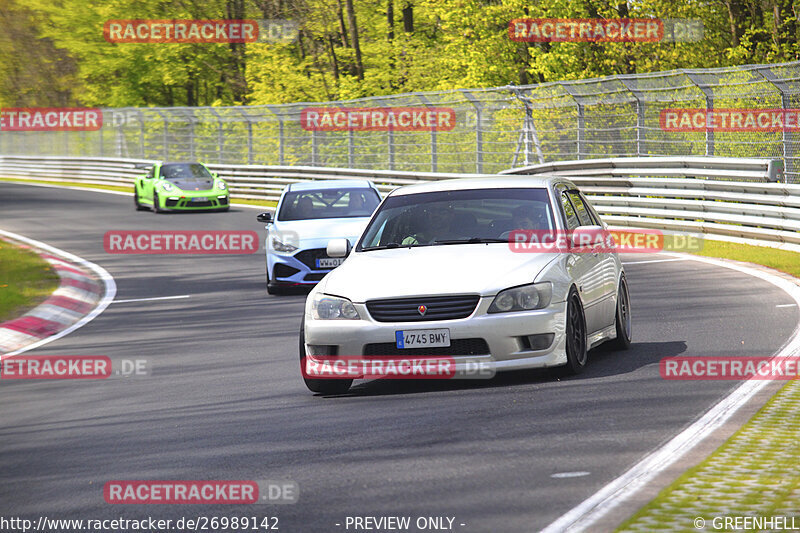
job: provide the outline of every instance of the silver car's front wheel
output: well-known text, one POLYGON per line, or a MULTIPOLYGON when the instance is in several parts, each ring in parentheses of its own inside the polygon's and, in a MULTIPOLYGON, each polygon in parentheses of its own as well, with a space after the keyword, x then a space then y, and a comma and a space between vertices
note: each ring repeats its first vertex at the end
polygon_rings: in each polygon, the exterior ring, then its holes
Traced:
POLYGON ((573 286, 570 292, 567 300, 566 327, 566 351, 567 361, 566 370, 571 373, 576 374, 582 372, 586 365, 588 360, 588 355, 585 318, 581 301, 577 291, 573 286))
POLYGON ((616 323, 616 338, 612 346, 618 349, 624 350, 630 347, 632 335, 632 325, 629 292, 626 279, 623 273, 620 279, 618 293, 615 325, 616 323))

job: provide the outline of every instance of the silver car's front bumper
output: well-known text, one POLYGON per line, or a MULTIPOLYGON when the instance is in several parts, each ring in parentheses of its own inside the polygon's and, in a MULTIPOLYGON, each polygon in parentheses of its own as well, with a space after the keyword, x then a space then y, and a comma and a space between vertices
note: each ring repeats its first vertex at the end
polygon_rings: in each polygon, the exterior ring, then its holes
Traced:
MULTIPOLYGON (((338 356, 356 357, 365 355, 366 344, 383 343, 395 345, 397 331, 421 330, 447 328, 450 333, 451 346, 455 340, 484 339, 488 348, 488 353, 469 355, 458 355, 447 352, 447 348, 437 348, 437 355, 452 356, 458 368, 468 362, 479 362, 486 368, 497 371, 558 366, 566 364, 565 341, 565 324, 566 302, 555 302, 545 309, 521 312, 487 314, 493 297, 481 298, 474 312, 465 319, 410 322, 378 322, 371 317, 364 303, 353 303, 361 318, 357 320, 316 320, 307 314, 305 318, 305 341, 308 354, 326 355, 331 347, 338 356), (531 335, 553 334, 553 341, 545 349, 532 349, 525 339, 531 335)), ((404 350, 394 351, 390 354, 371 354, 403 357, 404 350)))

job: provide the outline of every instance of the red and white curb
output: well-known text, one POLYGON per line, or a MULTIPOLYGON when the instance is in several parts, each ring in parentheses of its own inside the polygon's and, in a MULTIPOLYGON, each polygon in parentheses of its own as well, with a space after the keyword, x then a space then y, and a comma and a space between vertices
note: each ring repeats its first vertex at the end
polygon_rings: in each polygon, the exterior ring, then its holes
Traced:
POLYGON ((64 336, 81 327, 99 315, 112 301, 116 293, 116 285, 112 277, 101 267, 84 259, 41 242, 13 233, 0 230, 0 236, 18 246, 30 249, 49 262, 60 277, 60 287, 41 304, 21 317, 0 324, 0 359, 25 352, 53 341, 64 336))

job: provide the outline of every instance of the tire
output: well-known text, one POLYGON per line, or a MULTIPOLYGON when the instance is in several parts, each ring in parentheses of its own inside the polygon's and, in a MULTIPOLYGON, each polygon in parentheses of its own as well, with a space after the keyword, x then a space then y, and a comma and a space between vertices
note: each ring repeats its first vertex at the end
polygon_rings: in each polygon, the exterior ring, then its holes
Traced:
POLYGON ((574 286, 570 291, 567 301, 566 324, 566 347, 567 363, 563 370, 570 374, 579 374, 585 369, 588 359, 587 339, 585 317, 580 297, 574 286))
POLYGON ((147 210, 149 209, 145 206, 141 205, 139 201, 138 187, 135 186, 134 191, 134 201, 135 207, 137 211, 147 210))
POLYGON ((299 337, 299 350, 301 371, 306 387, 313 392, 328 395, 344 394, 350 389, 353 379, 312 379, 306 377, 304 365, 304 359, 306 355, 305 347, 304 326, 304 322, 301 322, 299 337))
POLYGON ((268 266, 268 263, 266 263, 266 287, 268 295, 281 295, 285 294, 285 290, 272 284, 270 281, 268 266))
POLYGON ((160 202, 159 197, 157 193, 154 193, 153 198, 153 211, 158 214, 164 213, 167 211, 160 207, 160 202))
POLYGON ((609 344, 617 350, 626 350, 631 346, 632 330, 629 292, 626 279, 623 273, 620 279, 618 294, 615 320, 616 334, 616 338, 609 344))

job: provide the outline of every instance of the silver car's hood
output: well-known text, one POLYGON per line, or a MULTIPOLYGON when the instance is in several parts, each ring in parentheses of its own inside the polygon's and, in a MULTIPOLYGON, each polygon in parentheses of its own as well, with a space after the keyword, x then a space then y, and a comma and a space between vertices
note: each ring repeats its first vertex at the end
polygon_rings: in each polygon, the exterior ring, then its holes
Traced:
POLYGON ((329 294, 346 297, 355 302, 364 302, 371 299, 427 295, 466 293, 478 293, 482 295, 493 295, 502 289, 533 282, 538 273, 558 255, 551 253, 513 253, 507 244, 494 243, 490 244, 471 244, 389 249, 352 253, 343 264, 325 277, 319 289, 329 294))

